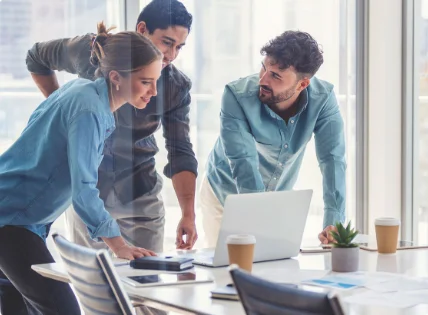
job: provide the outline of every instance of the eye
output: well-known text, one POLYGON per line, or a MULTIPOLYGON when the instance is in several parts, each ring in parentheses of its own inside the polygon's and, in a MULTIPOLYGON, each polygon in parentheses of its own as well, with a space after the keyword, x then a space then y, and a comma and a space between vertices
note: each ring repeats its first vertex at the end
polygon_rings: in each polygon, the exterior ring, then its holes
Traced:
POLYGON ((163 42, 166 46, 170 47, 174 44, 171 42, 167 41, 163 41, 163 42))
POLYGON ((152 82, 146 81, 140 81, 145 85, 150 85, 151 83, 152 82))
POLYGON ((178 51, 182 49, 184 47, 182 46, 178 46, 177 49, 178 51))

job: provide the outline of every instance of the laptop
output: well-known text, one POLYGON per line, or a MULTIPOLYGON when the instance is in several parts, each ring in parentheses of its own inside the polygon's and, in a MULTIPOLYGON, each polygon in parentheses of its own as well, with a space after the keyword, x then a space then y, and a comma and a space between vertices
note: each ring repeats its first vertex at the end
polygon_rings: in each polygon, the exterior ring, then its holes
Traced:
POLYGON ((312 190, 295 190, 291 191, 269 192, 245 194, 229 195, 226 200, 220 230, 215 249, 203 251, 194 255, 194 264, 212 267, 228 266, 229 262, 226 241, 227 236, 231 234, 253 234, 256 239, 254 262, 284 259, 298 256, 312 196, 312 190))

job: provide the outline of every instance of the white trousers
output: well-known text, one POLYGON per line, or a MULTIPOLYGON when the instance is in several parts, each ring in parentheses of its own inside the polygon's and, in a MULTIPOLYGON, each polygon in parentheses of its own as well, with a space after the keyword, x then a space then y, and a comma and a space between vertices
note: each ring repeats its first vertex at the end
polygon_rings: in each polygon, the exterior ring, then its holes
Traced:
POLYGON ((200 191, 200 201, 202 216, 202 221, 205 234, 205 242, 204 246, 207 248, 213 248, 216 246, 217 240, 219 233, 224 209, 222 205, 215 194, 206 176, 206 174, 202 180, 200 191))

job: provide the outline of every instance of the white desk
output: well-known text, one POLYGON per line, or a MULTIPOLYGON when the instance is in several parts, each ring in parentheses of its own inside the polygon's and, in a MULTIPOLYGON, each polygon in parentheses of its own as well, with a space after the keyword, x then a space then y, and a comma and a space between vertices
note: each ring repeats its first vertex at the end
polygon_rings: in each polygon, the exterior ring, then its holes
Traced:
MULTIPOLYGON (((158 287, 136 288, 125 285, 126 290, 132 299, 154 307, 190 313, 224 315, 236 315, 245 314, 240 302, 230 301, 224 301, 210 298, 210 291, 214 288, 231 282, 228 272, 226 268, 212 268, 196 267, 196 270, 203 270, 210 273, 215 278, 215 283, 158 287)), ((380 255, 376 252, 368 252, 360 249, 360 264, 359 269, 365 271, 381 271, 405 274, 411 276, 428 277, 428 249, 420 249, 418 250, 402 250, 393 255, 380 255)), ((282 273, 291 269, 296 276, 308 270, 316 270, 320 273, 324 270, 331 270, 330 253, 323 254, 304 254, 292 259, 254 264, 253 273, 261 275, 276 275, 280 278, 282 273)), ((428 304, 405 309, 371 307, 342 303, 348 315, 354 314, 375 315, 428 314, 428 304)), ((44 276, 62 281, 68 281, 68 277, 62 265, 58 263, 54 264, 34 265, 33 269, 44 276)), ((116 268, 120 276, 150 274, 157 273, 152 271, 140 270, 135 270, 127 266, 122 266, 116 268)), ((353 294, 360 291, 351 290, 345 294, 353 294)), ((280 281, 286 281, 286 279, 276 279, 280 281)))

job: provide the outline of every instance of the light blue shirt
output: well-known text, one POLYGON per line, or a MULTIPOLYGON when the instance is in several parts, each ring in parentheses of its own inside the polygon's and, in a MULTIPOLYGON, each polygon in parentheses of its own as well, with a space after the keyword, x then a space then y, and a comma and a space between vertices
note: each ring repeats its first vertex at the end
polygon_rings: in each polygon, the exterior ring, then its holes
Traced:
POLYGON ((92 238, 120 236, 120 231, 116 222, 105 209, 96 187, 98 179, 98 168, 103 156, 104 141, 111 134, 115 127, 114 118, 110 109, 107 84, 103 78, 93 82, 85 79, 76 79, 64 85, 43 102, 30 117, 28 124, 19 138, 7 151, 0 156, 0 227, 7 225, 20 226, 27 228, 45 239, 49 225, 58 218, 72 202, 75 210, 85 223, 92 238))
POLYGON ((221 133, 207 162, 207 177, 219 201, 224 205, 225 199, 229 194, 291 190, 296 182, 306 146, 314 133, 315 137, 316 152, 323 179, 323 195, 325 207, 323 226, 326 226, 345 219, 346 182, 345 175, 346 170, 343 122, 333 89, 331 84, 313 77, 308 87, 302 91, 299 100, 299 112, 288 120, 288 124, 259 99, 259 79, 257 74, 226 84, 221 106, 221 133))

